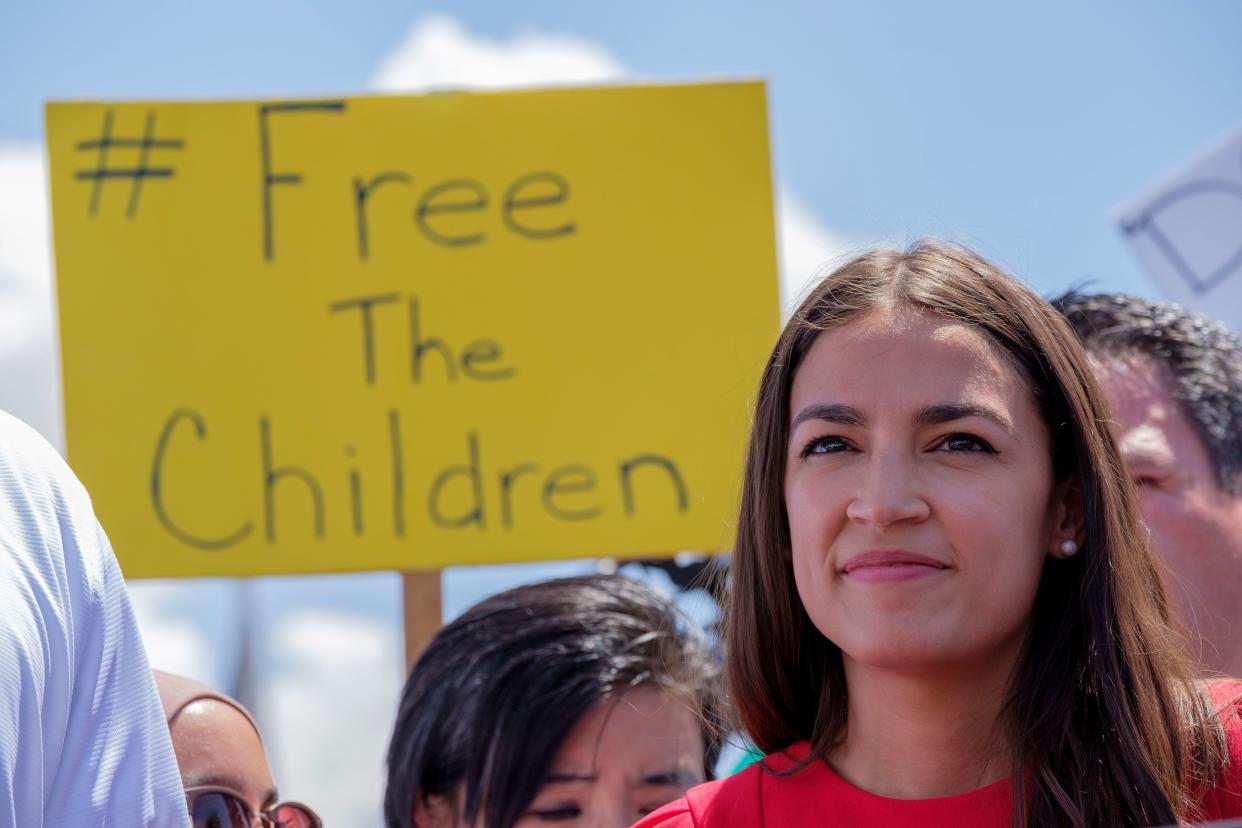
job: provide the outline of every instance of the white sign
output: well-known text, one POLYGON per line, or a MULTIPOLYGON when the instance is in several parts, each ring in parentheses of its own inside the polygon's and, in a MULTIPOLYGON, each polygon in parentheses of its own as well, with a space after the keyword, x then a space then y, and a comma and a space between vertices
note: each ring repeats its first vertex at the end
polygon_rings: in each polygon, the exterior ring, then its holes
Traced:
POLYGON ((1221 144, 1180 170, 1148 194, 1119 211, 1119 225, 1135 253, 1166 297, 1221 320, 1236 330, 1242 330, 1242 127, 1229 134, 1221 144))

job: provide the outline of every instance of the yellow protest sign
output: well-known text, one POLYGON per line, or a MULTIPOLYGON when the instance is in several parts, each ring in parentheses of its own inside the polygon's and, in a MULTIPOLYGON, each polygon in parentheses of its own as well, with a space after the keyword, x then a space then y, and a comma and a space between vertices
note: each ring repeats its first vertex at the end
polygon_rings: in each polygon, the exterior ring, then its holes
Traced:
POLYGON ((222 575, 417 568, 597 555, 659 554, 727 546, 738 490, 749 396, 779 321, 764 90, 758 82, 256 102, 49 104, 47 117, 69 459, 86 484, 128 576, 222 575))

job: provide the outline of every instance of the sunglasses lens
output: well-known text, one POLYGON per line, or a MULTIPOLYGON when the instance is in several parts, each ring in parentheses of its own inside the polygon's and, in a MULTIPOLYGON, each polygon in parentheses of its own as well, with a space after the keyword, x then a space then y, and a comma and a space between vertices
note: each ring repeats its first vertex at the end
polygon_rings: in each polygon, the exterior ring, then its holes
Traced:
POLYGON ((237 798, 221 792, 207 792, 194 797, 191 814, 194 828, 251 828, 249 809, 237 798))
POLYGON ((309 811, 300 805, 292 804, 279 804, 270 814, 275 821, 277 828, 316 828, 316 821, 309 811))

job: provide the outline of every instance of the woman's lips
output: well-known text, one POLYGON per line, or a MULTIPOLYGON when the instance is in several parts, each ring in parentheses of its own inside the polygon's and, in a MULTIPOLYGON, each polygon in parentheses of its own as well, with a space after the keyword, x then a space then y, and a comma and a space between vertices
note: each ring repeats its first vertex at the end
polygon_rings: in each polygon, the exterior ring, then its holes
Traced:
POLYGON ((843 575, 855 581, 871 583, 909 580, 934 576, 949 569, 948 564, 930 557, 898 550, 879 550, 862 553, 847 560, 841 570, 843 575))

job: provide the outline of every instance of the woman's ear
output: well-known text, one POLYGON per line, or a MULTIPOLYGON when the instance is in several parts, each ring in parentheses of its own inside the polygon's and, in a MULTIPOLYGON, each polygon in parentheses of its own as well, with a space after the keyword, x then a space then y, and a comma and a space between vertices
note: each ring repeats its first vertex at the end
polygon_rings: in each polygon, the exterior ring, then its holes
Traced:
POLYGON ((1078 476, 1072 475, 1065 480, 1057 483, 1054 489, 1053 515, 1049 554, 1058 559, 1064 559, 1072 557, 1080 551, 1085 541, 1084 514, 1082 491, 1078 476))
POLYGON ((417 828, 453 828, 455 821, 455 814, 452 805, 447 798, 441 795, 424 796, 420 794, 416 799, 413 815, 413 825, 417 828))

